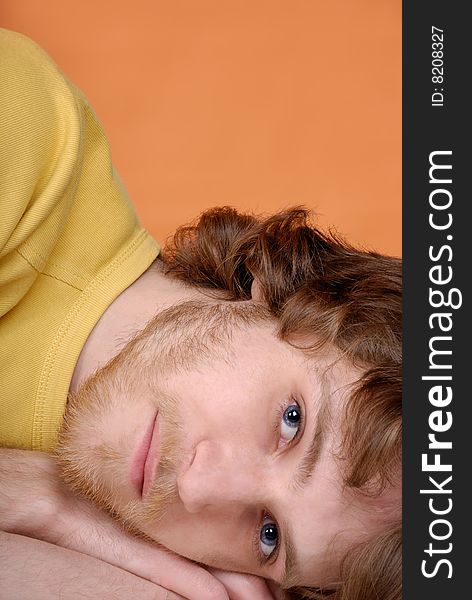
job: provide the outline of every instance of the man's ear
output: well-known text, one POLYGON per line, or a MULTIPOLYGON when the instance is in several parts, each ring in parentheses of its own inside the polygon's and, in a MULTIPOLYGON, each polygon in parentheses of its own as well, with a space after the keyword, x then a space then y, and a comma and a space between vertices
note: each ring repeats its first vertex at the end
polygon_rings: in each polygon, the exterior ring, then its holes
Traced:
POLYGON ((266 303, 264 302, 266 302, 262 287, 258 279, 259 278, 254 277, 251 287, 251 299, 256 302, 266 303))

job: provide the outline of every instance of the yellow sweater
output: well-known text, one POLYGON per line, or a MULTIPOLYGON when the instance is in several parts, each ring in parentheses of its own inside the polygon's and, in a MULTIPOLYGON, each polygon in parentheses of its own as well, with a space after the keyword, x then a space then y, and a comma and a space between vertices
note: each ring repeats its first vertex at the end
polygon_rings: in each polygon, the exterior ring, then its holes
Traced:
POLYGON ((147 269, 159 252, 157 244, 140 225, 127 195, 111 162, 109 147, 101 126, 84 96, 68 81, 51 60, 38 46, 23 36, 0 28, 0 446, 49 451, 54 448, 63 414, 72 373, 81 350, 92 328, 112 301, 147 269))

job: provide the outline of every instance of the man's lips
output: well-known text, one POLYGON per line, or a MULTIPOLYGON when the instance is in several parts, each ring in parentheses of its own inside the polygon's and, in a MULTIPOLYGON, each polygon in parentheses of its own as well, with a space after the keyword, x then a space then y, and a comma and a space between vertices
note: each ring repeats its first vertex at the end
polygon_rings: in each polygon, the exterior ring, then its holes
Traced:
POLYGON ((151 460, 151 449, 157 459, 157 453, 156 442, 158 445, 158 411, 151 421, 141 442, 136 452, 132 461, 130 477, 132 485, 136 489, 140 496, 145 494, 151 482, 150 479, 152 479, 150 470, 155 462, 151 460))
POLYGON ((151 487, 155 478, 157 465, 159 460, 159 447, 160 443, 159 426, 159 412, 158 410, 153 425, 150 443, 144 466, 143 476, 142 497, 145 496, 151 487))

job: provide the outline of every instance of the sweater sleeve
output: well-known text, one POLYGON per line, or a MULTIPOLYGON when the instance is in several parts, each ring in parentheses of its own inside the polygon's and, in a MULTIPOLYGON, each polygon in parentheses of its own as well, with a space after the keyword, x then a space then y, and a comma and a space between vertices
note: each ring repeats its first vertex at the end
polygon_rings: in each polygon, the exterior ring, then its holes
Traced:
POLYGON ((68 82, 44 51, 28 38, 16 33, 0 29, 0 318, 16 305, 30 289, 50 255, 62 230, 74 193, 81 135, 82 119, 75 97, 68 82))

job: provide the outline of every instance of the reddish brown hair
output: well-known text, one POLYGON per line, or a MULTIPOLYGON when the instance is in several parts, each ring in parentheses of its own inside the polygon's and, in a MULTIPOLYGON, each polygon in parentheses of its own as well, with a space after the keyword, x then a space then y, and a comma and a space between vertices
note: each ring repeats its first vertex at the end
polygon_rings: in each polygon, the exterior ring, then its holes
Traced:
MULTIPOLYGON (((401 260, 354 248, 335 234, 322 232, 311 223, 309 212, 302 208, 294 208, 266 218, 240 214, 227 206, 206 211, 196 223, 179 229, 163 253, 164 266, 167 273, 193 285, 216 291, 225 290, 228 300, 246 300, 250 298, 253 281, 257 281, 271 311, 278 320, 280 337, 290 343, 300 340, 317 340, 310 346, 303 346, 307 352, 317 350, 326 343, 332 344, 363 372, 344 410, 342 456, 338 457, 343 466, 345 486, 361 493, 375 495, 397 480, 400 472, 401 440, 401 260)), ((341 583, 330 590, 291 588, 292 598, 329 598, 339 600, 399 600, 401 596, 401 527, 391 525, 385 533, 350 551, 342 563, 341 583)))

